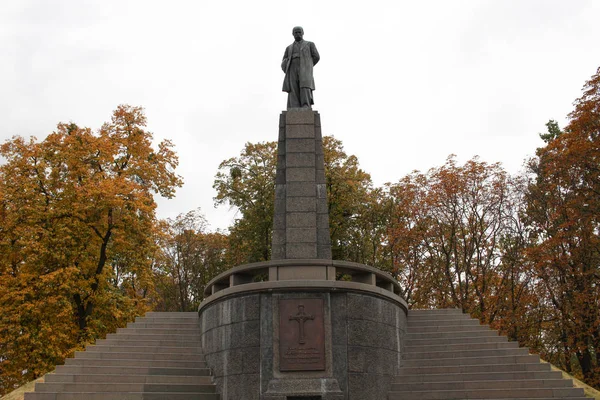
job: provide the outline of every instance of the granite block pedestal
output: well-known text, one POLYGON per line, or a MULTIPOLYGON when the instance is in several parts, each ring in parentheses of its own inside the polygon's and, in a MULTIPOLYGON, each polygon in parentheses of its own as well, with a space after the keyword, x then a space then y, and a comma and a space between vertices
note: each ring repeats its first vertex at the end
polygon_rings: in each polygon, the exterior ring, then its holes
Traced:
POLYGON ((386 397, 393 378, 399 370, 406 324, 407 304, 402 298, 398 282, 389 275, 375 268, 361 264, 332 260, 320 117, 318 113, 309 109, 290 109, 280 116, 273 233, 272 260, 233 268, 212 280, 206 287, 206 298, 199 308, 201 323, 201 340, 207 363, 213 370, 216 384, 224 400, 379 400, 386 397))

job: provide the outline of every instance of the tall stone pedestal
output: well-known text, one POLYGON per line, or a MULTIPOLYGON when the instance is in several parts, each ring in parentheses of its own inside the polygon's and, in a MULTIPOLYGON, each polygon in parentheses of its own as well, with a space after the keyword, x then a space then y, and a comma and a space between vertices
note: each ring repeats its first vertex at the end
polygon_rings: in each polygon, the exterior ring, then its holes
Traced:
POLYGON ((277 166, 275 192, 274 225, 272 255, 272 260, 289 259, 331 259, 331 248, 329 230, 328 210, 320 117, 318 112, 308 109, 293 109, 282 113, 280 117, 277 166))
POLYGON ((199 308, 202 330, 202 347, 208 364, 213 370, 215 381, 224 400, 380 400, 386 397, 392 379, 399 369, 406 324, 407 303, 401 298, 399 285, 391 276, 375 268, 360 264, 332 260, 320 117, 318 113, 309 109, 293 109, 282 113, 280 119, 272 252, 272 261, 238 266, 216 277, 205 287, 206 298, 199 308))

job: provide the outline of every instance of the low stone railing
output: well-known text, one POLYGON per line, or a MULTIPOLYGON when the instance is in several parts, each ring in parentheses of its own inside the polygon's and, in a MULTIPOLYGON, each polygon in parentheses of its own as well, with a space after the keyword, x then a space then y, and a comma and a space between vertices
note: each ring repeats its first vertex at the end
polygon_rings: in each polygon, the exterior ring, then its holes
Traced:
POLYGON ((407 304, 402 295, 400 284, 388 273, 373 267, 357 263, 336 260, 314 259, 286 259, 247 264, 233 268, 217 276, 208 283, 204 293, 206 297, 200 306, 199 311, 214 301, 226 297, 244 292, 255 292, 285 290, 300 290, 304 291, 328 289, 332 291, 341 290, 359 292, 365 292, 392 300, 400 304, 407 311, 407 304))

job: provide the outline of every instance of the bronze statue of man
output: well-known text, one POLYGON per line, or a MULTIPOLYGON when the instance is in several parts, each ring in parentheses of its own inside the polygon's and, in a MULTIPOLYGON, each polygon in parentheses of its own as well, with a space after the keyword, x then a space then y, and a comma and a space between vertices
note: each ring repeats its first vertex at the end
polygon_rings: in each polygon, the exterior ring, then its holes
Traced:
POLYGON ((288 92, 288 97, 287 108, 310 108, 314 104, 312 92, 315 88, 313 73, 313 66, 317 64, 320 58, 319 54, 313 42, 303 40, 303 36, 304 32, 302 27, 298 26, 293 28, 293 34, 295 41, 286 48, 281 66, 285 74, 282 91, 288 92))

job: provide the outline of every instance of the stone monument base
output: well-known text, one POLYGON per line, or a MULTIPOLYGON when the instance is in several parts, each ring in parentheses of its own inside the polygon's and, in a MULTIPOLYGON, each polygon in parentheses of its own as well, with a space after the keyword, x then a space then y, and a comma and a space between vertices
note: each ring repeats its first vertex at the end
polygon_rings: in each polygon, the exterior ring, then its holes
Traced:
POLYGON ((326 378, 314 378, 312 379, 275 379, 270 381, 268 385, 267 392, 261 396, 261 400, 285 400, 298 398, 304 400, 308 399, 331 400, 344 400, 346 399, 338 384, 337 380, 326 378))
POLYGON ((406 304, 399 294, 399 286, 389 275, 377 269, 360 264, 328 260, 281 260, 246 265, 234 268, 218 276, 206 288, 212 294, 200 305, 201 341, 207 364, 213 371, 214 379, 223 400, 380 400, 386 397, 392 381, 399 371, 406 327, 406 304), (330 280, 314 279, 294 279, 253 282, 252 276, 282 277, 282 275, 268 272, 289 267, 331 271, 330 280), (344 281, 335 279, 344 275, 344 281))

